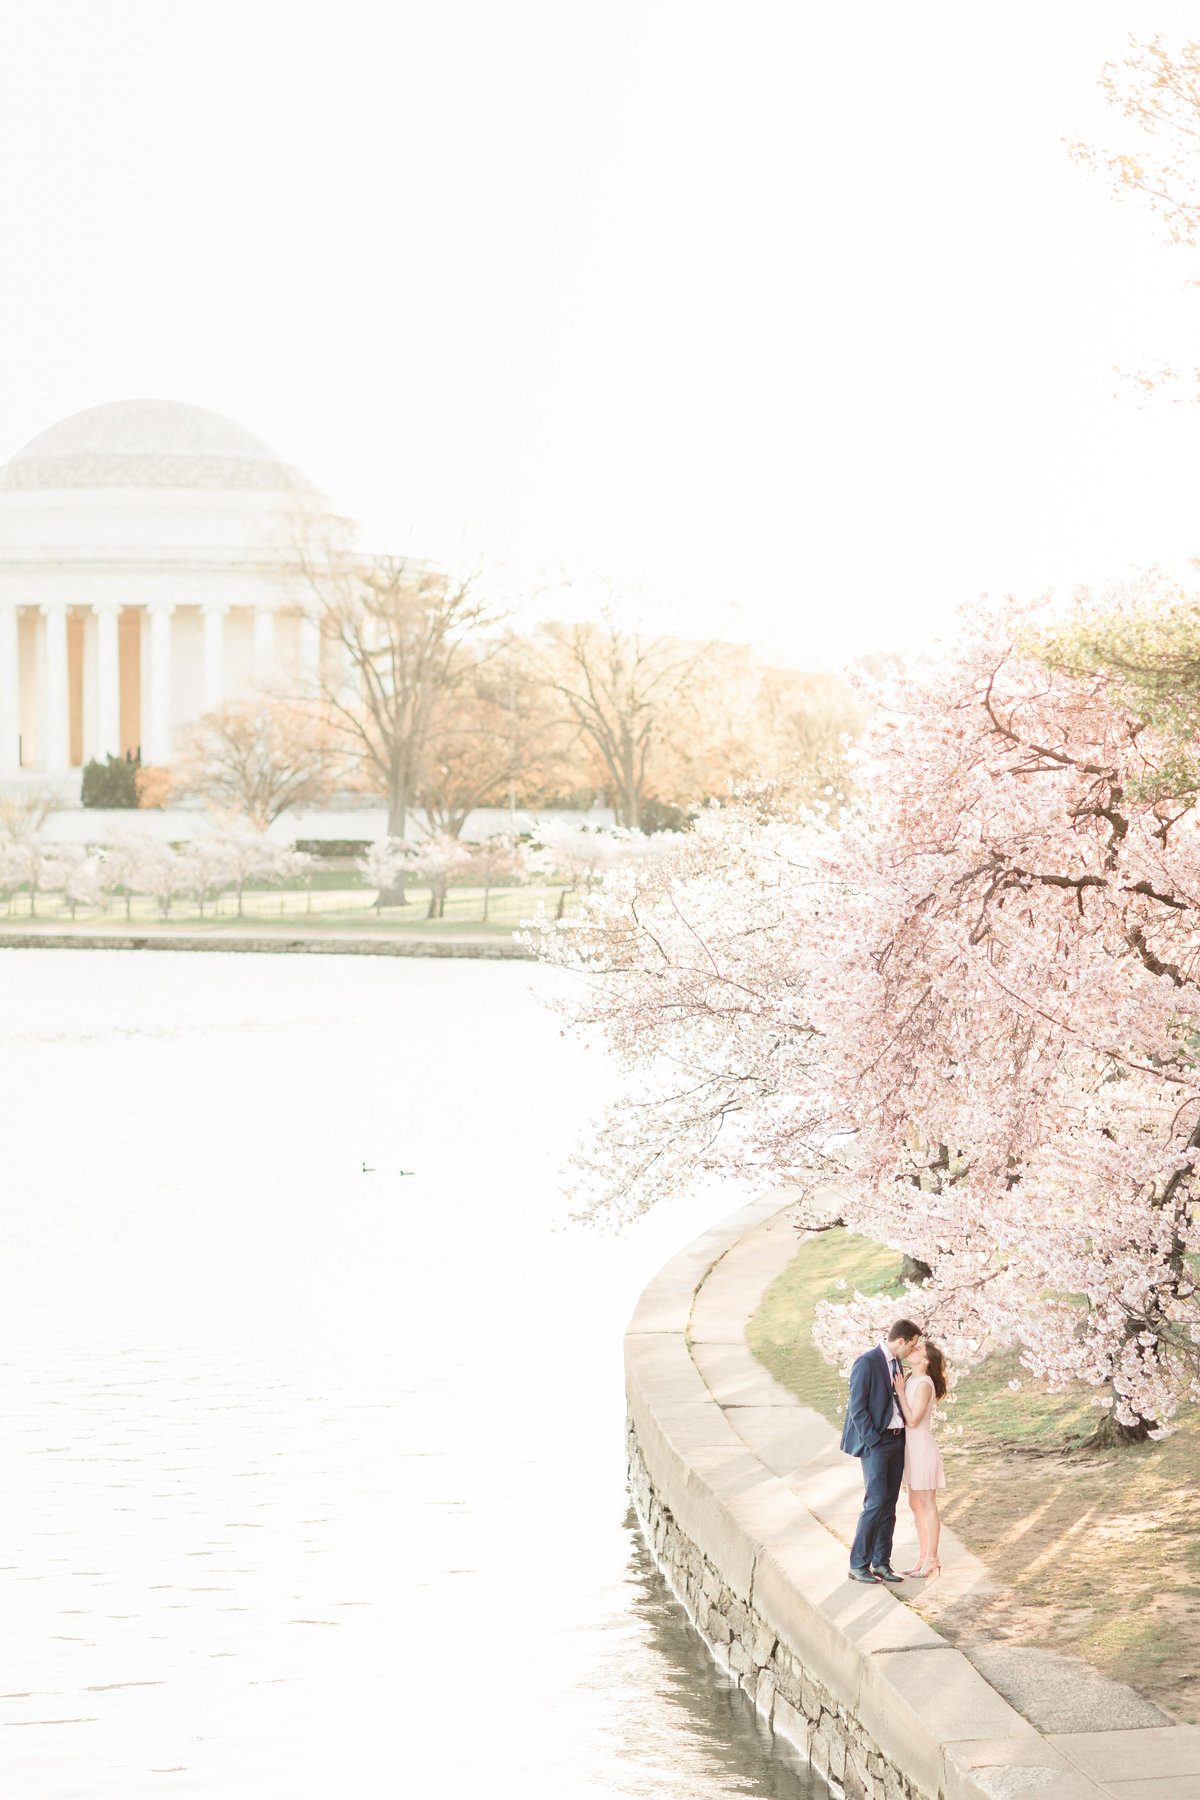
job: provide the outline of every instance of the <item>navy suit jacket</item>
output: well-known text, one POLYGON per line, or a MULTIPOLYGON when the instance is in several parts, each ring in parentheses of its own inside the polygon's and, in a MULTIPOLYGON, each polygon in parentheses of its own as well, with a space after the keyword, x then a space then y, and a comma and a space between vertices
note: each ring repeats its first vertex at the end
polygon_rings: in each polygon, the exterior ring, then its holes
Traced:
POLYGON ((884 1440, 891 1422, 894 1395, 890 1365, 877 1346, 858 1357, 852 1367, 849 1394, 841 1441, 841 1450, 857 1457, 884 1440))

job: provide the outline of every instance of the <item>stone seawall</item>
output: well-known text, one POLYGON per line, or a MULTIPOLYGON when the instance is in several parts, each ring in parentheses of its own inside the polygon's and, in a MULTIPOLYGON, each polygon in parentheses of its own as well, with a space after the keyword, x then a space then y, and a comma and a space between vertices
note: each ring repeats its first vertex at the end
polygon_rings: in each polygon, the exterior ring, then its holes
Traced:
POLYGON ((640 1453, 636 1432, 630 1427, 628 1445, 630 1485, 642 1530, 657 1564, 720 1667, 735 1677, 763 1716, 781 1736, 802 1750, 815 1770, 852 1800, 919 1800, 919 1791, 873 1747, 848 1709, 810 1673, 801 1659, 778 1637, 766 1620, 740 1599, 711 1560, 681 1532, 669 1510, 660 1502, 640 1453))
POLYGON ((13 932, 0 930, 0 948, 84 949, 93 950, 285 953, 498 960, 533 960, 533 953, 523 946, 504 939, 488 940, 317 935, 235 933, 206 936, 170 932, 134 933, 13 932))
POLYGON ((644 1534, 663 1573, 719 1664, 738 1680, 772 1729, 800 1749, 836 1790, 855 1800, 1129 1800, 1174 1800, 1200 1792, 1183 1766, 1197 1750, 1189 1728, 1048 1734, 1038 1730, 989 1684, 963 1653, 886 1588, 849 1582, 847 1544, 862 1489, 829 1424, 778 1386, 745 1346, 744 1327, 766 1287, 796 1251, 796 1237, 776 1194, 741 1210, 683 1250, 645 1289, 625 1338, 630 1482, 644 1534), (1122 1764, 1137 1772, 1131 1783, 1110 1778, 1122 1764), (1168 1779, 1147 1781, 1156 1764, 1168 1779), (1173 1762, 1187 1785, 1169 1779, 1173 1762))

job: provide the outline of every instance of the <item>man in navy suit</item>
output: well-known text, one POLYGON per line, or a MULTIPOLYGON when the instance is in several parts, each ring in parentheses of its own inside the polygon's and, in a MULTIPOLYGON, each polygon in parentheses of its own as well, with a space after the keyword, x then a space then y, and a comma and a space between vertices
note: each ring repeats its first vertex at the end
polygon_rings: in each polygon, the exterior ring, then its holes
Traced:
POLYGON ((850 1390, 841 1442, 842 1451, 861 1459, 866 1493, 850 1555, 850 1578, 862 1582, 902 1582, 890 1565, 897 1502, 904 1469, 905 1427, 893 1384, 903 1358, 912 1352, 920 1338, 920 1327, 905 1318, 893 1324, 886 1340, 857 1358, 851 1369, 850 1390))

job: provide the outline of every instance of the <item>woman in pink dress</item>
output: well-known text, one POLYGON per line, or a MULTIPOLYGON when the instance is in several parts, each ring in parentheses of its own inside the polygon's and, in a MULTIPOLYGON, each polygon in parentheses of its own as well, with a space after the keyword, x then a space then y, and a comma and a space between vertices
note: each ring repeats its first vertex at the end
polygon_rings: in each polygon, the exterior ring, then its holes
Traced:
POLYGON ((909 1374, 895 1376, 895 1392, 906 1423, 904 1479, 918 1534, 919 1554, 916 1566, 904 1573, 908 1576, 930 1577, 940 1573, 939 1546, 941 1528, 936 1492, 946 1486, 941 1455, 931 1429, 936 1400, 942 1399, 947 1391, 944 1355, 937 1344, 923 1337, 909 1357, 909 1374))

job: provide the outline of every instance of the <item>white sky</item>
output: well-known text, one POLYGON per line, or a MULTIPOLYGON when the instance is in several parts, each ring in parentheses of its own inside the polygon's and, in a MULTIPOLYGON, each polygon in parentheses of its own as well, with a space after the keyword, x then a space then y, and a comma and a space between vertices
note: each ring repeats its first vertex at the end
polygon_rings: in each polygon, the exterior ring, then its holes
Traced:
POLYGON ((522 572, 560 563, 624 577, 703 611, 735 601, 741 635, 774 636, 789 652, 834 658, 929 639, 973 592, 1085 580, 1200 553, 1200 409, 1115 401, 1112 368, 1170 356, 1200 363, 1200 293, 1185 292, 1186 260, 1159 246, 1150 221, 1071 165, 1061 139, 1117 137, 1095 82, 1130 30, 1200 35, 1200 7, 1129 0, 1011 0, 1005 7, 779 0, 5 0, 0 10, 0 457, 60 416, 110 399, 162 395, 213 407, 258 432, 396 548, 447 556, 467 534, 522 572))

